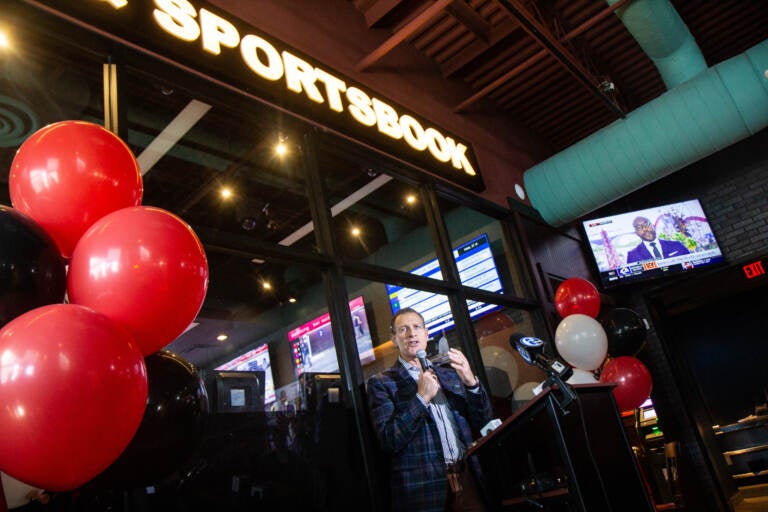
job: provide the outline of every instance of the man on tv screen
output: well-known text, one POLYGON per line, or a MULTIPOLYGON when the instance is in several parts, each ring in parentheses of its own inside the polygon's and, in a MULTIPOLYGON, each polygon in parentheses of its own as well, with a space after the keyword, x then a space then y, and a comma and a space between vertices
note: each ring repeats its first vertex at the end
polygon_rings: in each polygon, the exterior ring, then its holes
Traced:
POLYGON ((652 223, 645 217, 639 216, 634 219, 632 224, 636 234, 640 237, 641 241, 638 245, 627 253, 627 263, 631 263, 656 259, 665 259, 690 253, 683 243, 675 240, 666 240, 657 238, 656 231, 652 223))

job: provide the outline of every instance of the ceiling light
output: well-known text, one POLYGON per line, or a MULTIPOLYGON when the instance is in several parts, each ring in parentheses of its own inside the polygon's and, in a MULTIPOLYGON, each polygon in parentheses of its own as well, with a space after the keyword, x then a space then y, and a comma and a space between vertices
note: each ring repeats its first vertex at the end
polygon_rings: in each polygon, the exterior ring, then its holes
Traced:
POLYGON ((220 342, 222 342, 228 339, 228 335, 224 334, 219 334, 216 339, 220 342))
POLYGON ((271 290, 272 286, 270 282, 266 281, 263 281, 262 284, 262 288, 266 290, 271 290))
POLYGON ((4 32, 0 30, 0 48, 6 48, 10 47, 10 42, 8 38, 4 32))
POLYGON ((408 194, 406 197, 406 202, 409 204, 414 204, 416 201, 416 196, 413 194, 408 194))
POLYGON ((231 198, 233 194, 231 189, 228 187, 222 187, 220 191, 220 194, 222 198, 226 200, 231 198))
POLYGON ((356 237, 359 237, 361 232, 359 228, 357 227, 353 227, 351 230, 351 234, 356 237))
POLYGON ((275 151, 277 155, 281 157, 285 155, 288 151, 287 138, 281 135, 279 138, 278 142, 275 147, 275 151))
POLYGON ((296 303, 297 301, 298 300, 294 297, 289 297, 288 300, 289 303, 296 303))

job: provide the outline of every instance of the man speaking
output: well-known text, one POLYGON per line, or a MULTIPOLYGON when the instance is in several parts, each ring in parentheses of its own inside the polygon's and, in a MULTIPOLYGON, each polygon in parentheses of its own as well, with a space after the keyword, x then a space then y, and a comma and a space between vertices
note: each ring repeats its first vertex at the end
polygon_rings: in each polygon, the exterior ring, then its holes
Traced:
POLYGON ((627 264, 642 261, 665 259, 690 253, 683 243, 675 240, 666 240, 657 238, 656 231, 652 223, 646 217, 636 217, 632 223, 636 234, 640 237, 641 243, 627 253, 627 264))

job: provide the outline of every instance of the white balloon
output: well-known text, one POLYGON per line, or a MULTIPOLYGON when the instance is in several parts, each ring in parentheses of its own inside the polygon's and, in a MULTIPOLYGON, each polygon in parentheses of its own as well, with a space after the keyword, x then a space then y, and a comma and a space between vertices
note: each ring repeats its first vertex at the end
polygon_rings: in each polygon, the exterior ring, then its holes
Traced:
POLYGON ((35 496, 42 491, 38 488, 31 486, 16 479, 4 473, 0 473, 0 477, 2 481, 2 487, 8 509, 19 507, 30 503, 30 498, 35 496))
POLYGON ((536 396, 533 390, 540 384, 536 382, 525 382, 519 386, 514 390, 513 395, 514 400, 519 401, 524 401, 532 399, 536 396))
POLYGON ((519 370, 511 349, 492 345, 483 347, 480 349, 482 361, 486 367, 494 367, 506 373, 509 378, 509 385, 513 389, 517 386, 519 370))
POLYGON ((591 371, 574 368, 573 370, 573 374, 566 382, 570 384, 588 384, 600 382, 598 380, 591 371))
POLYGON ((560 355, 573 367, 584 370, 596 370, 603 362, 607 354, 608 342, 605 330, 599 322, 590 316, 582 314, 571 314, 563 319, 557 327, 555 335, 555 344, 560 355))

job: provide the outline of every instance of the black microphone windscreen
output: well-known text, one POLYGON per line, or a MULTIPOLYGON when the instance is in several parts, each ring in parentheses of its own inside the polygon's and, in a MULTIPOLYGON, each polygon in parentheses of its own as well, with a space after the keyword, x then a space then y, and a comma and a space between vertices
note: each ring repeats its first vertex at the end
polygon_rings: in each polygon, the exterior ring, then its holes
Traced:
POLYGON ((419 350, 416 355, 422 367, 422 370, 425 371, 431 367, 431 365, 428 361, 426 357, 426 353, 425 350, 419 350))
POLYGON ((519 332, 518 332, 511 334, 509 338, 509 344, 510 344, 512 348, 517 348, 517 346, 519 342, 525 335, 519 332))

